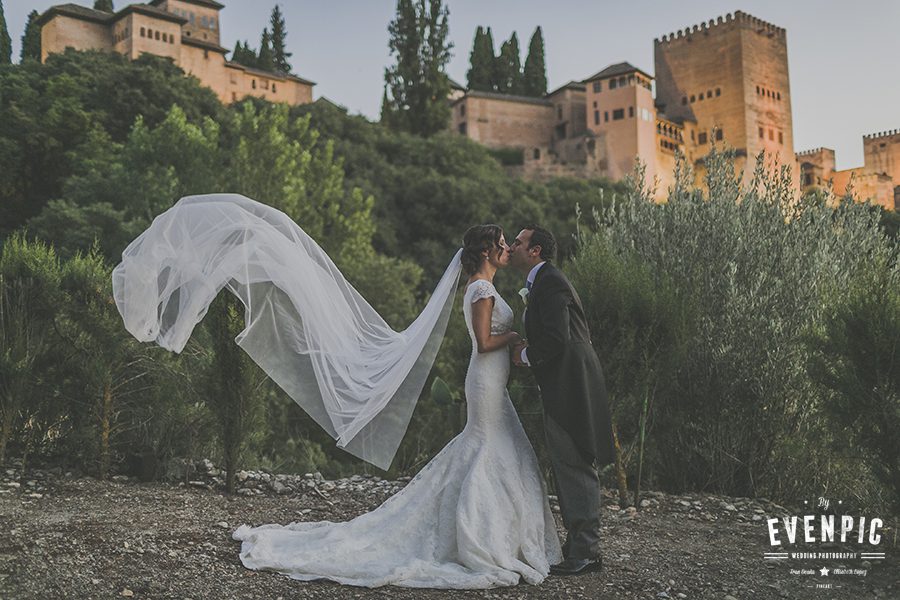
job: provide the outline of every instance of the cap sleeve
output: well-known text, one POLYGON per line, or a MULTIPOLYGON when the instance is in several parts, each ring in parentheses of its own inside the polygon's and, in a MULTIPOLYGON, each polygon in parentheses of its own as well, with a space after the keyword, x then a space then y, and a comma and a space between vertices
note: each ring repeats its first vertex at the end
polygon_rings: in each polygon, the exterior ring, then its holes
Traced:
POLYGON ((469 292, 470 296, 470 302, 474 303, 482 299, 492 297, 495 295, 495 288, 491 283, 485 280, 477 280, 471 284, 469 292))

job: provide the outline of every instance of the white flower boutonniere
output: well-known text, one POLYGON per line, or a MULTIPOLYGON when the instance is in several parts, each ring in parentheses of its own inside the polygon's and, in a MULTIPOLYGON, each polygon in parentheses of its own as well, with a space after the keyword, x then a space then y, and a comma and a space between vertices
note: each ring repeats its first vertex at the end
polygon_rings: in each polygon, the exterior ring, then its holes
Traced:
POLYGON ((528 299, 529 291, 527 287, 523 287, 518 292, 522 299, 523 303, 527 305, 528 301, 528 299))

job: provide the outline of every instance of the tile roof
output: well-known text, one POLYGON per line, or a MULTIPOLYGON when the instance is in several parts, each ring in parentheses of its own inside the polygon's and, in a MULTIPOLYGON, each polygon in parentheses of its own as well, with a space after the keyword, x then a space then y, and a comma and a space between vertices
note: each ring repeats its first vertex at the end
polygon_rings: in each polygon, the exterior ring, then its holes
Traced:
POLYGON ((587 83, 599 79, 628 74, 634 72, 638 72, 651 79, 654 79, 651 75, 627 62, 622 62, 609 66, 588 78, 584 79, 582 83, 587 83))

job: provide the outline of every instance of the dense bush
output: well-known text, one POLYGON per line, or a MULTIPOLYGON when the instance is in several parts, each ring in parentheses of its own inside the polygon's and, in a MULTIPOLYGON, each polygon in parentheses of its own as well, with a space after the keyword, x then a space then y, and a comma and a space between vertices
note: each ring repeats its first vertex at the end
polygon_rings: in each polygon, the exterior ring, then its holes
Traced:
MULTIPOLYGON (((823 203, 794 203, 787 171, 767 176, 761 165, 747 189, 740 186, 728 154, 716 151, 708 157, 707 192, 694 188, 683 164, 667 203, 655 205, 640 186, 633 185, 613 208, 598 215, 597 231, 585 234, 572 267, 577 288, 584 290, 591 308, 592 329, 608 365, 613 401, 630 446, 635 444, 644 403, 651 402, 646 470, 655 485, 675 490, 710 489, 737 495, 768 495, 790 497, 823 490, 856 498, 865 495, 872 472, 895 469, 885 456, 870 455, 870 462, 839 472, 826 465, 843 461, 827 448, 840 424, 825 420, 821 391, 807 367, 812 352, 807 335, 823 327, 827 317, 861 273, 876 273, 896 265, 896 246, 879 227, 880 210, 847 200, 833 210, 823 203)), ((864 421, 896 406, 883 399, 864 421)))

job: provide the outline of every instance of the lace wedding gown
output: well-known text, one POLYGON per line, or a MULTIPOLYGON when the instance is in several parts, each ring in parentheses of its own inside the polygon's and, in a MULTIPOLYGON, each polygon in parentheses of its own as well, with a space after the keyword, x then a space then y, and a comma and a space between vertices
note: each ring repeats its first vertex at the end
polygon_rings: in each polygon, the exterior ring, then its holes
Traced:
POLYGON ((549 572, 549 566, 562 560, 561 548, 534 452, 505 389, 511 364, 507 347, 479 355, 472 327, 471 305, 477 300, 493 296, 495 301, 491 319, 491 334, 507 333, 513 326, 513 312, 489 281, 475 280, 464 293, 464 316, 472 343, 472 354, 465 382, 468 421, 463 431, 453 439, 401 490, 376 509, 347 522, 294 522, 285 526, 270 524, 253 527, 242 525, 232 535, 242 542, 240 559, 247 568, 275 570, 298 580, 328 579, 344 584, 371 587, 386 585, 413 587, 468 589, 515 585, 521 578, 531 584, 539 584, 549 572))

